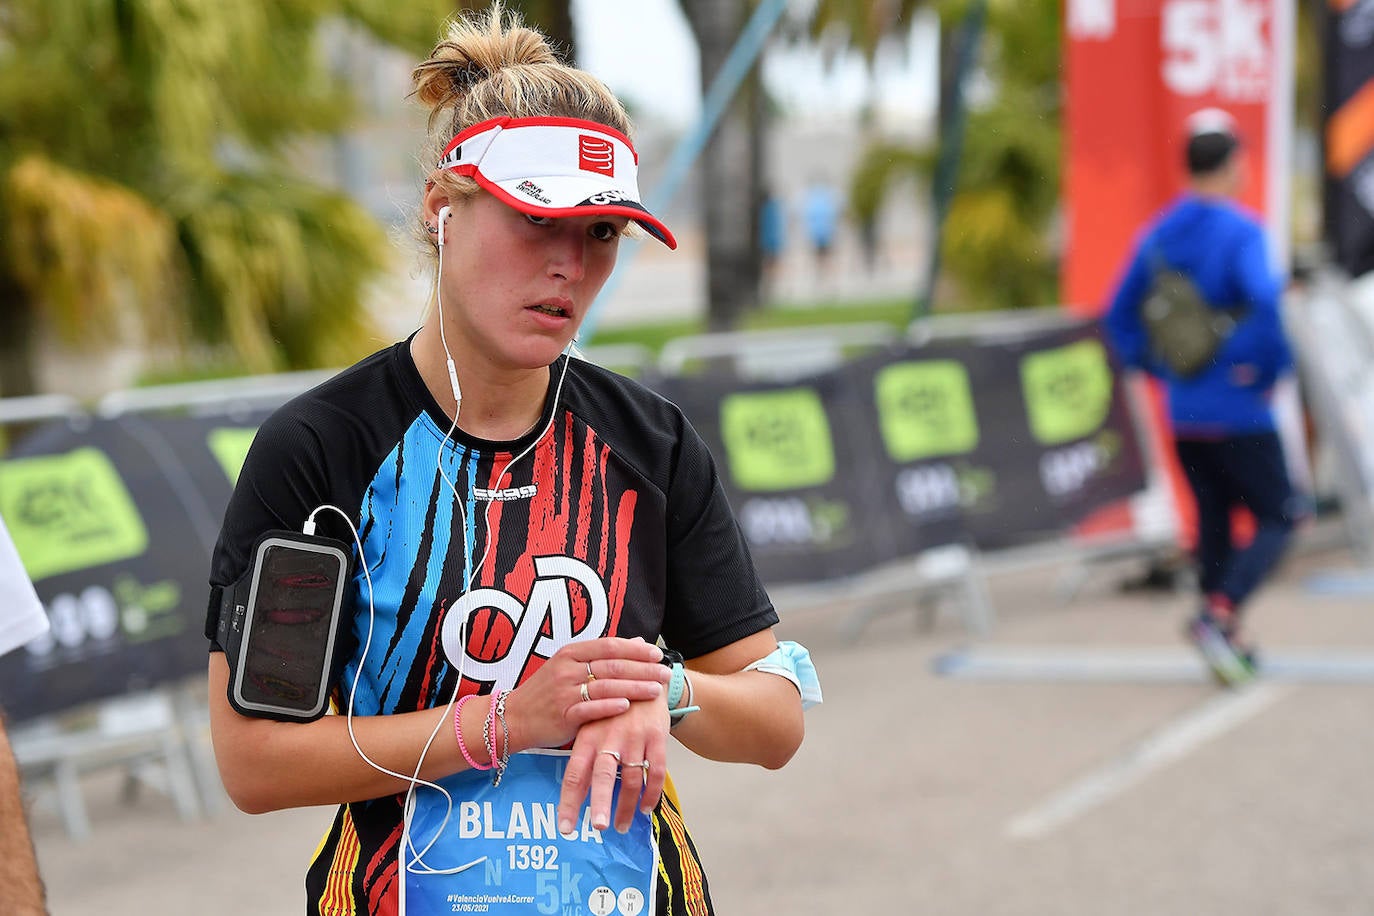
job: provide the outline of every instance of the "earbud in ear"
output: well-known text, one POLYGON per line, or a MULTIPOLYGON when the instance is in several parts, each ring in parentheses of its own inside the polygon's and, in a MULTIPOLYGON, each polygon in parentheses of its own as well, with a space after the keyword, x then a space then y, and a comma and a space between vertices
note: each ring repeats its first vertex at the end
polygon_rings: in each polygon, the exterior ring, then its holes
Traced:
POLYGON ((451 208, 447 205, 440 208, 437 215, 437 243, 439 247, 443 247, 445 243, 445 229, 447 220, 451 212, 451 208))

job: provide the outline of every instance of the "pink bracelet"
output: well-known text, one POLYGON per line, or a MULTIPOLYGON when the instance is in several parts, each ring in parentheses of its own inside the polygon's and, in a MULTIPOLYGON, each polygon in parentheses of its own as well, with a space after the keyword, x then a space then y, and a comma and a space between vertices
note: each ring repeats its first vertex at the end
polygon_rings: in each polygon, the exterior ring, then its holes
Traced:
POLYGON ((457 743, 464 759, 473 770, 488 770, 492 769, 492 764, 481 765, 472 757, 464 741, 461 724, 461 712, 466 702, 474 698, 477 694, 469 694, 460 698, 455 705, 454 724, 457 743))

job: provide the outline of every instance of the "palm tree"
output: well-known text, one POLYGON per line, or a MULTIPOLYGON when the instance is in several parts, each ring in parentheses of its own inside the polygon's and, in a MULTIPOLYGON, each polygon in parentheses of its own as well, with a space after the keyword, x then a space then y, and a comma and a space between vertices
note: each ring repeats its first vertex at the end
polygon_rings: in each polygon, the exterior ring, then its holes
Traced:
POLYGON ((943 232, 944 257, 963 297, 959 307, 1004 309, 1050 305, 1058 301, 1059 256, 1052 225, 1059 206, 1062 99, 1060 81, 1062 16, 1059 0, 990 0, 987 12, 988 39, 981 65, 994 87, 994 99, 970 112, 956 191, 943 232))
MULTIPOLYGON (((1059 202, 1060 134, 1060 13, 1058 0, 990 0, 987 7, 987 34, 978 66, 994 89, 992 100, 970 111, 958 166, 957 187, 940 237, 944 262, 960 294, 956 308, 1012 308, 1051 304, 1057 296, 1057 255, 1053 243, 1052 223, 1059 202)), ((936 164, 936 151, 878 142, 867 149, 853 178, 851 201, 860 219, 876 215, 893 181, 905 176, 928 177, 936 164)), ((955 35, 973 0, 939 0, 944 34, 955 35)))
MULTIPOLYGON (((757 67, 718 125, 701 156, 698 171, 703 189, 701 198, 707 251, 708 285, 708 325, 717 331, 735 326, 746 309, 757 301, 761 271, 757 228, 763 181, 763 148, 767 141, 768 119, 757 67)), ((834 33, 872 59, 883 39, 896 33, 927 0, 820 0, 810 21, 812 39, 834 33)), ((746 16, 759 0, 681 0, 681 5, 698 44, 703 87, 711 85, 739 35, 746 16)))
MULTIPOLYGON (((751 116, 746 94, 737 96, 719 122, 703 150, 698 168, 707 256, 708 298, 708 327, 723 331, 736 325, 745 310, 756 299, 760 272, 753 231, 756 217, 756 203, 760 195, 754 170, 756 138, 751 130, 751 116)), ((748 9, 747 0, 681 0, 681 5, 698 44, 702 87, 709 87, 721 69, 743 27, 748 9)))
MULTIPOLYGON (((322 60, 321 24, 338 19, 420 55, 434 45, 444 18, 459 9, 488 3, 458 0, 240 0, 10 0, 0 8, 0 395, 13 396, 36 391, 35 353, 44 332, 70 343, 100 346, 126 337, 157 344, 198 362, 231 360, 243 370, 264 371, 341 364, 376 345, 363 309, 364 285, 386 264, 386 233, 356 202, 322 184, 309 140, 334 135, 346 125, 354 107, 345 81, 322 60)), ((571 52, 572 30, 567 0, 508 2, 571 52)))
MULTIPOLYGON (((918 12, 938 4, 936 0, 820 0, 811 21, 809 37, 812 42, 829 43, 832 48, 858 51, 871 70, 882 45, 910 30, 912 21, 918 12)), ((923 172, 927 167, 924 155, 890 145, 875 133, 874 118, 865 116, 862 139, 867 150, 857 173, 851 177, 849 208, 869 245, 876 239, 876 221, 892 177, 914 170, 923 172)), ((939 109, 943 112, 950 102, 946 87, 953 57, 944 52, 950 30, 942 26, 941 37, 939 109)), ((943 125, 943 117, 936 120, 943 125)))
POLYGON ((320 65, 316 29, 329 4, 296 0, 133 2, 129 0, 10 0, 0 17, 0 370, 0 392, 11 396, 35 391, 35 351, 42 327, 76 343, 107 344, 126 334, 212 355, 231 352, 253 371, 334 363, 366 345, 361 293, 365 281, 382 266, 386 236, 356 203, 301 176, 287 161, 294 142, 341 127, 349 113, 348 99, 320 65))
MULTIPOLYGON (((507 8, 517 11, 525 22, 537 28, 545 34, 565 59, 573 62, 576 58, 575 32, 570 0, 506 0, 507 8)), ((490 6, 490 0, 457 0, 456 6, 462 10, 484 10, 490 6)))
POLYGON ((811 21, 811 35, 816 41, 829 34, 839 36, 843 46, 859 51, 868 62, 872 62, 883 42, 908 29, 916 12, 930 5, 930 0, 819 0, 811 21))

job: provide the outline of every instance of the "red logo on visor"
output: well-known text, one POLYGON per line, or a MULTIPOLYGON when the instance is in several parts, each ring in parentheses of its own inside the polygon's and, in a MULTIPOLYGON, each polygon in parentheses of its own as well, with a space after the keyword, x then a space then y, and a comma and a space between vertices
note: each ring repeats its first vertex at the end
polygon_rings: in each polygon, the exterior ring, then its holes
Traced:
POLYGON ((613 176, 615 171, 614 158, 615 149, 611 141, 601 138, 583 134, 579 136, 579 167, 583 170, 613 176))

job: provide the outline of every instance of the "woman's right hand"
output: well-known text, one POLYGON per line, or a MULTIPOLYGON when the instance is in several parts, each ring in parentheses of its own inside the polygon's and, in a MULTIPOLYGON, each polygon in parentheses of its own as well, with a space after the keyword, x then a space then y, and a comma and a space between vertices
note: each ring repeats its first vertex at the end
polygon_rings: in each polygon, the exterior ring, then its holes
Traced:
POLYGON ((572 740, 582 724, 618 715, 629 709, 630 702, 657 699, 665 689, 672 672, 661 664, 662 649, 640 638, 607 637, 570 643, 557 651, 536 673, 511 692, 506 701, 506 716, 510 727, 510 753, 534 747, 561 747, 572 740))

